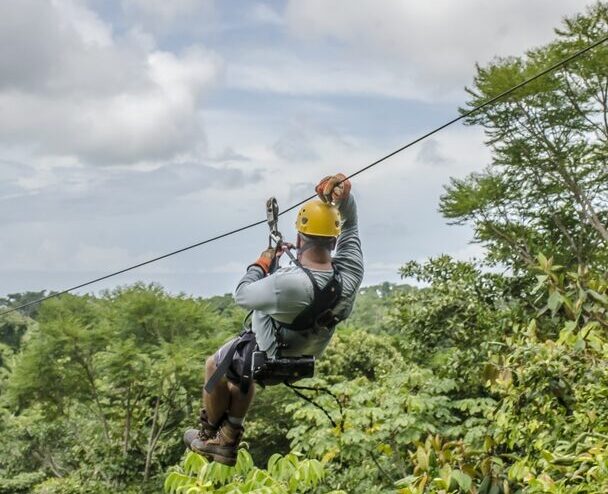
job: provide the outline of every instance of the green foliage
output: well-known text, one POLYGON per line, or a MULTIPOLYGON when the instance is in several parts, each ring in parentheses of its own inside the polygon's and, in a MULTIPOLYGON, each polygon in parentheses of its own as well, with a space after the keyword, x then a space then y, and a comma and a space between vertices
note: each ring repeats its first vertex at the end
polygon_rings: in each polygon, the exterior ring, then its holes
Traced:
POLYGON ((509 332, 513 318, 523 317, 528 308, 514 301, 524 293, 528 284, 527 279, 511 279, 494 273, 482 272, 480 265, 452 260, 446 255, 421 264, 411 261, 400 270, 404 277, 414 277, 417 281, 428 284, 428 288, 402 294, 396 298, 391 314, 391 326, 398 331, 401 346, 409 360, 432 367, 438 374, 456 379, 464 393, 473 395, 480 392, 480 377, 487 355, 497 348, 503 335, 509 332))
POLYGON ((22 473, 9 479, 7 479, 0 477, 0 494, 25 494, 31 492, 33 486, 34 486, 40 482, 45 478, 45 474, 42 472, 30 472, 26 473, 22 473))
MULTIPOLYGON (((551 252, 560 264, 571 267, 577 264, 606 266, 608 237, 606 201, 608 194, 608 168, 606 164, 608 149, 608 97, 605 89, 608 82, 608 46, 604 43, 582 56, 467 118, 467 124, 483 126, 494 159, 483 173, 475 173, 464 179, 454 177, 442 197, 440 209, 446 217, 460 223, 473 224, 476 239, 487 247, 490 260, 507 264, 518 270, 533 266, 537 252, 551 252)), ((608 3, 596 2, 587 12, 565 20, 556 40, 543 47, 528 51, 524 58, 497 59, 486 67, 478 67, 467 110, 482 103, 604 36, 608 31, 608 3)))
POLYGON ((18 312, 13 312, 0 319, 0 344, 5 345, 12 349, 13 351, 17 351, 21 348, 22 341, 28 330, 34 322, 29 318, 24 316, 18 312))
POLYGON ((317 364, 317 374, 333 382, 339 382, 364 376, 368 379, 373 380, 387 375, 392 372, 395 367, 403 366, 403 358, 399 350, 397 338, 384 335, 375 335, 363 330, 355 330, 350 327, 345 327, 338 330, 322 359, 317 364))
POLYGON ((249 446, 249 451, 255 460, 257 464, 266 464, 272 455, 276 453, 286 454, 291 451, 290 442, 285 433, 296 424, 291 414, 285 412, 285 407, 293 402, 295 398, 293 392, 284 386, 272 386, 262 389, 258 388, 254 402, 247 416, 247 442, 249 446))
POLYGON ((352 492, 388 492, 393 489, 406 494, 465 492, 476 493, 605 492, 607 483, 608 373, 605 363, 608 359, 608 279, 584 267, 571 272, 540 254, 535 270, 538 284, 534 288, 529 279, 512 279, 481 271, 477 266, 440 257, 425 264, 409 263, 402 272, 428 284, 427 288, 397 297, 391 321, 402 333, 396 336, 363 336, 356 331, 341 333, 329 348, 322 369, 327 375, 313 383, 319 388, 327 387, 331 394, 310 394, 331 415, 333 426, 323 411, 313 405, 294 403, 288 407, 297 423, 289 432, 293 447, 327 463, 329 486, 352 492), (388 360, 390 372, 378 372, 364 377, 370 366, 379 370, 388 360), (330 371, 347 373, 348 381, 340 381, 330 371), (398 346, 403 349, 405 358, 393 354, 398 346))
POLYGON ((608 355, 607 322, 605 315, 608 310, 608 281, 605 276, 594 275, 584 268, 574 272, 562 272, 563 268, 554 265, 551 259, 539 255, 539 288, 546 303, 540 312, 538 320, 533 320, 509 341, 510 351, 506 356, 495 359, 493 372, 489 376, 491 389, 502 397, 496 412, 493 439, 497 448, 506 448, 519 452, 520 458, 509 468, 509 479, 524 485, 527 492, 605 492, 607 484, 606 456, 608 452, 604 431, 608 430, 606 391, 608 387, 608 370, 605 365, 608 355), (559 319, 562 328, 557 338, 541 339, 542 326, 548 318, 559 319), (559 302, 555 302, 555 293, 560 295, 559 302))
POLYGON ((187 454, 182 468, 175 468, 167 477, 164 485, 165 491, 172 494, 187 493, 195 494, 211 492, 221 494, 236 493, 283 494, 301 493, 308 492, 317 488, 324 478, 325 474, 323 466, 318 460, 301 459, 301 455, 292 452, 284 456, 276 454, 269 459, 267 469, 263 470, 254 466, 252 458, 246 450, 240 449, 235 467, 230 467, 216 463, 210 463, 204 458, 192 452, 187 454))
POLYGON ((293 446, 312 456, 331 463, 333 473, 328 480, 330 486, 352 492, 383 492, 398 479, 407 475, 410 470, 409 448, 429 435, 439 433, 447 437, 465 437, 469 444, 478 444, 482 441, 489 415, 494 405, 493 400, 486 398, 455 400, 449 395, 457 388, 453 380, 434 376, 431 370, 411 365, 394 369, 393 373, 374 381, 362 378, 328 387, 335 398, 319 394, 316 398, 318 403, 331 412, 335 427, 331 425, 323 412, 314 406, 305 406, 295 403, 289 407, 299 424, 289 432, 293 446))
POLYGON ((477 451, 466 444, 457 455, 441 460, 438 447, 429 448, 429 442, 412 457, 416 469, 399 483, 405 493, 439 492, 448 482, 441 474, 459 468, 473 481, 471 492, 511 492, 534 493, 607 492, 607 436, 603 433, 608 429, 606 391, 608 387, 606 321, 608 280, 584 268, 570 273, 539 254, 537 295, 542 303, 536 317, 527 324, 515 324, 513 333, 503 338, 503 350, 491 354, 485 370, 486 385, 497 402, 491 413, 483 448, 477 451), (556 324, 562 328, 554 338, 546 336, 553 334, 556 324), (431 448, 434 461, 428 460, 431 448), (429 464, 434 468, 421 468, 429 464))
MULTIPOLYGON (((36 300, 38 300, 46 296, 52 295, 57 292, 50 292, 47 294, 46 290, 38 292, 31 292, 31 291, 19 293, 14 293, 8 294, 5 298, 0 297, 0 309, 3 305, 8 308, 13 308, 30 303, 36 300)), ((30 306, 19 310, 19 313, 28 317, 35 317, 38 311, 38 304, 34 304, 30 306)))
POLYGON ((359 291, 353 310, 346 323, 349 327, 363 328, 372 333, 379 333, 390 332, 391 328, 386 323, 385 318, 396 296, 402 293, 416 289, 407 285, 401 285, 385 282, 381 284, 363 287, 359 291))
MULTIPOLYGON (((76 471, 90 482, 98 481, 109 487, 125 489, 127 483, 139 478, 146 483, 157 473, 178 459, 183 450, 178 439, 184 427, 194 422, 199 408, 201 372, 205 358, 238 329, 221 319, 207 303, 182 296, 170 297, 157 286, 137 285, 106 293, 100 298, 69 296, 47 301, 38 313, 38 326, 31 328, 20 353, 12 359, 11 370, 0 384, 8 390, 3 396, 0 446, 7 452, 2 455, 7 475, 17 475, 26 465, 66 478, 76 471)), ((73 479, 59 484, 68 486, 73 479)))
POLYGON ((456 492, 470 492, 474 484, 474 478, 479 474, 469 452, 461 441, 453 441, 445 442, 441 440, 439 436, 430 436, 423 442, 416 442, 416 449, 411 451, 409 455, 414 468, 413 473, 399 480, 395 485, 399 488, 399 492, 405 494, 420 494, 426 492, 427 487, 430 491, 456 492))
POLYGON ((65 478, 51 478, 37 485, 36 486, 33 491, 34 494, 109 494, 111 491, 100 482, 94 482, 86 481, 73 477, 69 477, 65 478))

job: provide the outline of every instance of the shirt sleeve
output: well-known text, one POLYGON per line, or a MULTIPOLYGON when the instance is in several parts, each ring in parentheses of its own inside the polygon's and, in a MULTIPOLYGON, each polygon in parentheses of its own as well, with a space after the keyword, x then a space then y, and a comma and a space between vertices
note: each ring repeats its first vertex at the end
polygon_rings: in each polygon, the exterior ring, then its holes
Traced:
POLYGON ((252 264, 249 268, 238 284, 234 294, 234 298, 237 305, 249 310, 259 310, 270 314, 276 310, 277 300, 277 294, 275 288, 275 276, 270 276, 266 277, 262 269, 258 266, 252 264))
POLYGON ((341 275, 343 279, 343 287, 346 291, 345 295, 354 297, 363 279, 364 271, 364 265, 361 244, 359 236, 357 212, 357 206, 353 195, 351 193, 346 200, 341 203, 339 207, 343 222, 341 234, 338 239, 336 247, 336 251, 333 257, 333 261, 341 275))

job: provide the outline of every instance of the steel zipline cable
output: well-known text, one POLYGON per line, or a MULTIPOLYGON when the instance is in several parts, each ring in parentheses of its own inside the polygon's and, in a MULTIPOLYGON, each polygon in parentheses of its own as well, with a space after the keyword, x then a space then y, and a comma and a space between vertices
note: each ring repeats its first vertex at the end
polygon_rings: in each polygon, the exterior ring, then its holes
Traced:
MULTIPOLYGON (((450 126, 491 105, 541 77, 562 67, 598 46, 608 41, 608 36, 605 36, 556 63, 548 67, 507 90, 489 99, 483 103, 467 111, 411 141, 399 148, 349 175, 346 179, 351 179, 437 133, 450 126)), ((0 317, 8 314, 65 294, 127 272, 161 260, 241 232, 266 223, 266 220, 260 220, 218 235, 182 248, 125 268, 106 275, 80 284, 4 311, 0 313, 0 317)), ((314 198, 314 194, 280 212, 280 215, 286 214, 314 198)))

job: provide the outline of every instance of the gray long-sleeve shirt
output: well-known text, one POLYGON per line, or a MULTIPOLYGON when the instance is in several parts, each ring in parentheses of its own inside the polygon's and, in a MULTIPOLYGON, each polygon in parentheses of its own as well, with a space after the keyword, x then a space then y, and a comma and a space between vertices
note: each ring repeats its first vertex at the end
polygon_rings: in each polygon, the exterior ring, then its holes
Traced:
MULTIPOLYGON (((314 291, 311 281, 302 269, 294 265, 282 268, 265 277, 262 269, 254 265, 249 268, 239 283, 234 295, 236 303, 240 306, 253 311, 251 323, 259 348, 272 357, 276 354, 277 345, 272 318, 280 322, 290 323, 313 301, 314 291)), ((333 312, 342 320, 346 319, 351 312, 364 272, 363 259, 358 230, 356 204, 352 193, 339 207, 343 222, 341 234, 338 239, 333 262, 342 277, 342 295, 333 312)), ((289 347, 281 352, 283 356, 313 355, 318 357, 323 353, 333 334, 333 330, 327 331, 316 331, 310 330, 298 331, 281 328, 282 338, 289 347)), ((332 277, 333 270, 310 270, 321 290, 332 277)))

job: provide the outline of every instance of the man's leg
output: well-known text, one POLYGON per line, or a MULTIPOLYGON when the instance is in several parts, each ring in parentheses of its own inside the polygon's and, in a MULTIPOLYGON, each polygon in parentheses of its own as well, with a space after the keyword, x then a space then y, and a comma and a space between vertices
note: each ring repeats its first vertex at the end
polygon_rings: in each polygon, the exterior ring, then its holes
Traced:
MULTIPOLYGON (((183 437, 184 442, 190 449, 194 449, 204 441, 214 437, 217 433, 221 422, 226 415, 230 401, 230 392, 228 388, 226 378, 222 378, 217 384, 212 393, 207 393, 203 388, 203 407, 200 414, 200 427, 186 430, 183 437)), ((207 359, 205 369, 205 385, 217 368, 215 361, 215 354, 207 359)))
POLYGON ((247 395, 242 393, 239 386, 229 382, 227 384, 230 395, 230 403, 228 412, 229 416, 229 421, 233 423, 233 425, 241 425, 253 399, 255 394, 255 386, 254 382, 251 382, 247 395))
MULTIPOLYGON (((210 394, 203 390, 203 400, 204 406, 207 412, 208 421, 213 425, 219 426, 219 423, 229 408, 231 399, 231 393, 228 386, 229 384, 225 376, 217 384, 210 394)), ((214 355, 206 360, 205 385, 217 368, 214 355)))
MULTIPOLYGON (((238 447, 244 432, 243 423, 244 418, 255 394, 255 385, 252 381, 247 393, 242 393, 239 386, 229 381, 226 384, 229 398, 228 402, 229 406, 227 420, 223 421, 216 436, 205 441, 193 443, 193 449, 202 454, 218 462, 232 466, 236 464, 238 453, 238 447)), ((206 407, 213 402, 216 389, 212 394, 207 396, 206 407)))

